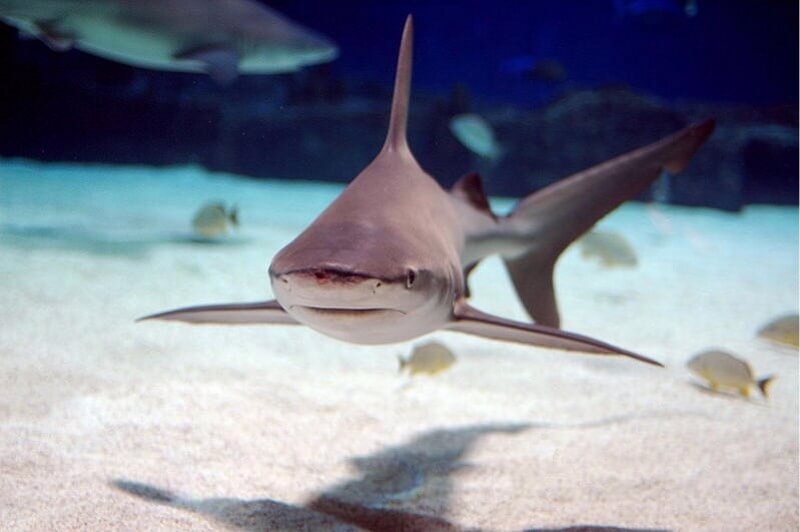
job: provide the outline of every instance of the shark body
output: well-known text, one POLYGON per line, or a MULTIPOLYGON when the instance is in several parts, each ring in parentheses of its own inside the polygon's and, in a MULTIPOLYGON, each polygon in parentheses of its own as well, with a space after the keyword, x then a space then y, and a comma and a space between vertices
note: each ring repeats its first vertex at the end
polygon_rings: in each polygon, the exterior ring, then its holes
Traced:
POLYGON ((55 50, 63 51, 74 47, 115 61, 146 68, 174 71, 206 72, 219 82, 230 82, 239 72, 268 74, 294 71, 306 65, 330 61, 339 53, 331 41, 289 20, 273 10, 252 0, 0 0, 0 18, 27 33, 39 38, 55 50))
POLYGON ((714 129, 711 121, 691 126, 667 138, 567 178, 523 199, 507 218, 492 214, 477 174, 467 174, 447 192, 419 166, 406 141, 406 130, 410 86, 413 25, 410 16, 406 23, 400 50, 388 136, 380 153, 312 224, 274 257, 268 272, 276 300, 256 303, 212 305, 179 309, 144 318, 200 323, 264 323, 303 324, 332 337, 362 345, 405 341, 441 329, 544 347, 600 354, 622 355, 653 364, 658 362, 599 340, 561 330, 552 279, 554 263, 564 248, 594 225, 604 215, 646 188, 665 169, 678 173, 714 129), (482 258, 499 253, 505 261, 518 294, 535 323, 513 321, 481 312, 468 304, 467 275, 482 258))

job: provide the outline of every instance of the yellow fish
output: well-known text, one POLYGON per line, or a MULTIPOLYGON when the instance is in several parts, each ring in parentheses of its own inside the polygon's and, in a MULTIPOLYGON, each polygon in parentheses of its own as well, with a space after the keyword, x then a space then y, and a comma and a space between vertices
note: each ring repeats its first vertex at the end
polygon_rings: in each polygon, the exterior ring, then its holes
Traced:
POLYGON ((411 376, 422 374, 435 375, 446 370, 456 362, 456 358, 449 348, 438 342, 433 341, 421 345, 415 346, 410 356, 405 359, 399 356, 399 371, 407 370, 411 376))
POLYGON ((204 238, 212 238, 223 233, 227 232, 229 224, 235 227, 239 226, 238 213, 238 208, 232 207, 228 212, 222 203, 208 203, 196 212, 192 222, 192 227, 197 234, 204 238))
POLYGON ((592 231, 580 238, 581 255, 585 258, 590 258, 594 257, 598 258, 601 264, 606 267, 635 267, 637 264, 637 257, 632 247, 626 239, 619 233, 611 231, 601 231, 592 231))
POLYGON ((719 350, 710 350, 702 352, 688 361, 687 368, 696 375, 707 381, 712 390, 717 391, 722 387, 737 389, 743 397, 749 397, 750 388, 754 385, 758 386, 763 396, 768 398, 768 389, 775 377, 771 376, 756 380, 749 364, 729 353, 719 350))
POLYGON ((798 314, 791 314, 774 319, 762 327, 758 332, 759 337, 778 343, 798 348, 798 321, 799 319, 798 314))

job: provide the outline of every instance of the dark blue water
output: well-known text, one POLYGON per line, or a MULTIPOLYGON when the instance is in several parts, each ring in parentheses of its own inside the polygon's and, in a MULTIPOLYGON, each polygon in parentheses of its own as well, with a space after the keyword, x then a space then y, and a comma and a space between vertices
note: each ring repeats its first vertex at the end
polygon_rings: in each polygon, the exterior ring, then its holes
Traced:
POLYGON ((292 17, 333 37, 341 45, 342 55, 335 67, 346 73, 390 81, 403 17, 413 12, 417 28, 415 81, 421 89, 446 89, 456 82, 467 84, 476 94, 493 100, 535 103, 561 88, 557 86, 525 80, 502 71, 503 62, 519 57, 550 58, 560 61, 568 71, 567 83, 582 87, 619 83, 667 98, 682 98, 759 104, 797 102, 798 70, 798 2, 794 0, 698 0, 696 16, 687 16, 677 1, 675 9, 666 9, 669 0, 627 2, 630 11, 620 11, 621 2, 613 0, 494 0, 490 1, 420 0, 348 0, 344 1, 310 0, 270 3, 292 17))
POLYGON ((0 23, 0 72, 4 73, 0 103, 0 156, 43 160, 151 165, 200 164, 208 168, 256 177, 348 182, 371 160, 383 137, 400 35, 406 15, 414 14, 416 26, 411 141, 419 162, 446 185, 476 167, 486 177, 490 194, 522 196, 555 180, 673 132, 692 121, 715 117, 718 130, 689 173, 673 187, 670 202, 735 210, 752 203, 797 204, 798 1, 791 0, 261 0, 297 22, 336 41, 341 57, 330 63, 274 76, 242 76, 228 86, 219 86, 206 75, 141 69, 75 50, 57 54, 37 40, 22 40, 14 29, 0 23), (449 133, 448 125, 454 114, 478 111, 489 120, 508 153, 498 165, 483 165, 449 133))

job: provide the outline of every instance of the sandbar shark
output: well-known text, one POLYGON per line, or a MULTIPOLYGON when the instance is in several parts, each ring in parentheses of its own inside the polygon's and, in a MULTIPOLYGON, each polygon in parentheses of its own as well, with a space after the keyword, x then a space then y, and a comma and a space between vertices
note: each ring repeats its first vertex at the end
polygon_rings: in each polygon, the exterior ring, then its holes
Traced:
POLYGON ((569 177, 523 199, 507 217, 492 214, 477 173, 464 176, 447 192, 419 166, 409 147, 406 134, 411 75, 413 23, 409 15, 402 36, 387 137, 379 154, 313 223, 274 257, 268 273, 276 300, 253 303, 210 305, 178 309, 142 318, 201 323, 240 324, 303 324, 332 337, 358 344, 379 344, 405 341, 440 329, 543 347, 608 355, 622 355, 660 366, 655 360, 589 337, 561 330, 551 274, 559 254, 607 213, 645 189, 662 171, 679 172, 714 129, 713 120, 693 125, 659 141, 569 177), (502 256, 521 300, 535 323, 515 321, 485 313, 468 304, 467 276, 480 260, 495 253, 502 256))
POLYGON ((253 0, 0 0, 0 19, 43 41, 54 50, 64 51, 74 47, 99 56, 139 67, 172 71, 205 72, 223 84, 232 81, 239 72, 268 74, 294 71, 303 66, 333 60, 338 54, 337 47, 328 39, 287 19, 275 11, 253 0))

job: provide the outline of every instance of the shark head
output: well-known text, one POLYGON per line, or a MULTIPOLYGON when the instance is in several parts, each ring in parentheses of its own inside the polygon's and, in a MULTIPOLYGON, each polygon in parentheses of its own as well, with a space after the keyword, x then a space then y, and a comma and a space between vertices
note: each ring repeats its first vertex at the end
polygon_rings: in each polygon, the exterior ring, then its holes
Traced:
POLYGON ((273 293, 282 306, 295 319, 327 335, 355 343, 369 344, 402 341, 426 331, 432 322, 438 324, 447 316, 435 316, 439 309, 452 307, 450 273, 425 262, 423 257, 413 256, 414 242, 403 240, 402 235, 389 235, 384 228, 363 226, 355 222, 346 222, 340 227, 311 227, 275 256, 269 270, 273 293), (328 236, 322 242, 317 238, 322 235, 328 236))
POLYGON ((388 135, 384 147, 375 160, 362 171, 336 201, 302 233, 274 257, 269 270, 273 292, 283 308, 297 320, 327 335, 355 343, 382 343, 402 341, 435 329, 448 319, 456 292, 453 288, 464 282, 456 252, 448 243, 450 235, 438 236, 422 229, 434 224, 434 218, 442 216, 442 206, 422 197, 427 187, 439 187, 421 169, 408 148, 405 135, 410 81, 412 24, 410 16, 403 33, 388 135), (400 204, 413 207, 414 216, 408 216, 409 210, 394 208, 400 204))
POLYGON ((243 21, 239 37, 242 53, 241 69, 262 72, 285 72, 297 70, 304 66, 323 63, 334 60, 338 55, 338 48, 333 41, 322 35, 292 22, 276 12, 272 12, 272 24, 263 24, 261 20, 254 17, 243 21))

